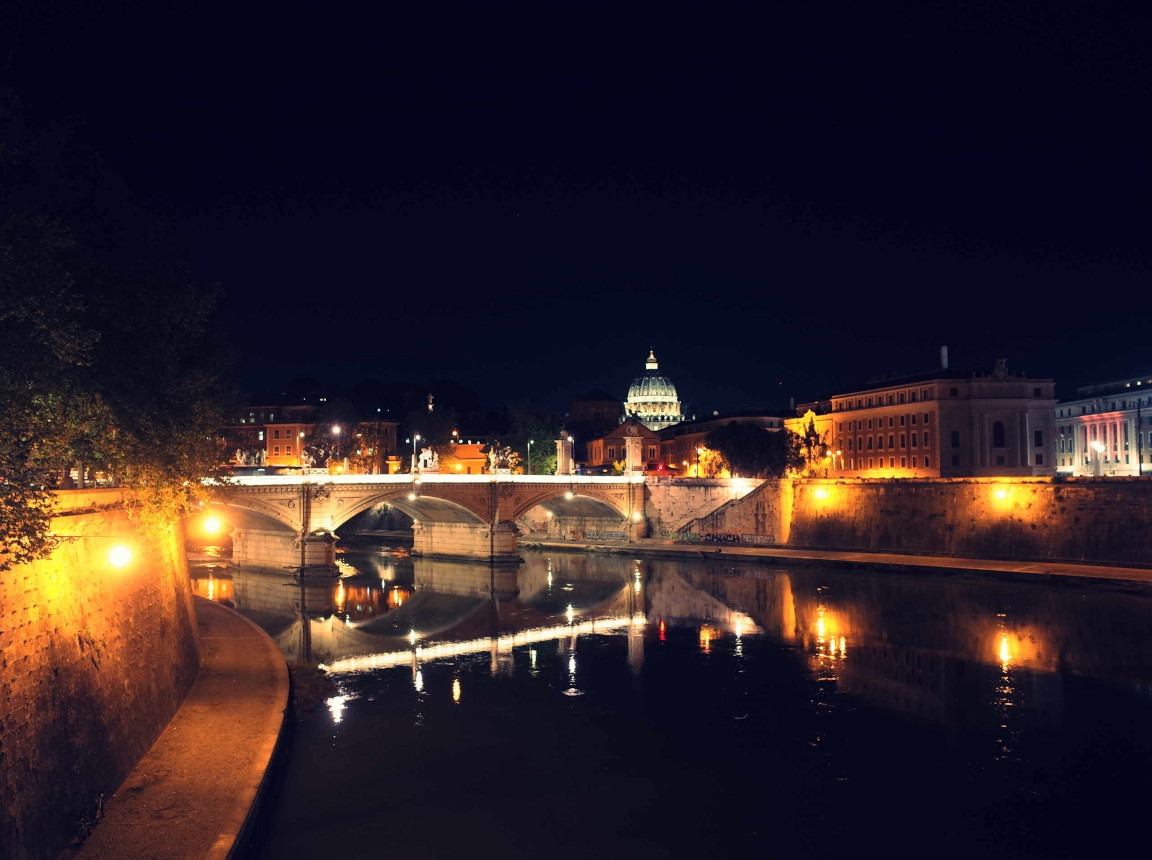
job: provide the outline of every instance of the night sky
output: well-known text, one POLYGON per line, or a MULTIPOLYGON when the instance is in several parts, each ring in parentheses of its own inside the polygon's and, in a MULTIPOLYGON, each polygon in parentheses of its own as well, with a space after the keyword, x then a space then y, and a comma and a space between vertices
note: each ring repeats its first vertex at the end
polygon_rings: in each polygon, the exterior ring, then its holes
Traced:
POLYGON ((575 3, 343 4, 68 3, 15 1, 0 11, 0 85, 12 86, 37 124, 73 117, 141 204, 172 222, 197 278, 226 290, 219 328, 243 350, 242 382, 269 389, 298 374, 348 382, 371 378, 400 383, 449 378, 476 389, 487 404, 511 402, 564 410, 571 397, 598 386, 621 398, 650 350, 698 413, 809 400, 877 378, 934 369, 946 343, 953 367, 987 368, 1004 357, 1010 370, 1056 379, 1064 397, 1082 385, 1152 372, 1147 348, 1152 236, 1152 4, 1029 2, 644 5, 575 3))

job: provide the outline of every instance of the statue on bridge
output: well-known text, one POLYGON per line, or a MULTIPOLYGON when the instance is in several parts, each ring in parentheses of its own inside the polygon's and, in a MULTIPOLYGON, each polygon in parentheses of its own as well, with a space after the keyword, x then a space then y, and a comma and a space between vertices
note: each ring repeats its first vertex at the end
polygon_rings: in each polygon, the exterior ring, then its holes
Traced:
POLYGON ((434 448, 430 447, 423 447, 418 462, 418 467, 421 472, 439 472, 439 463, 438 456, 434 448))
POLYGON ((502 446, 497 443, 492 443, 487 454, 487 468, 490 473, 508 472, 518 464, 520 459, 519 455, 508 446, 502 446))

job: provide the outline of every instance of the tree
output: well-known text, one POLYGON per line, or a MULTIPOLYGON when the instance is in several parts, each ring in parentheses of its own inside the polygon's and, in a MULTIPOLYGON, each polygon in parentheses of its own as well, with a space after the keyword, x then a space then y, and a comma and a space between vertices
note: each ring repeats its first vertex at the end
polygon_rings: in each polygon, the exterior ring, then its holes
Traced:
POLYGON ((147 249, 139 248, 140 260, 111 254, 92 226, 100 219, 83 217, 83 207, 49 187, 37 192, 36 183, 50 177, 11 122, 1 127, 0 168, 5 185, 0 191, 0 554, 2 568, 46 556, 56 545, 49 531, 56 486, 68 486, 73 469, 82 485, 91 473, 126 488, 130 509, 148 529, 162 530, 208 495, 201 479, 211 475, 222 460, 215 438, 227 397, 219 384, 221 352, 207 340, 207 318, 215 296, 180 277, 178 267, 149 260, 147 249), (81 244, 74 229, 53 211, 63 212, 83 227, 88 240, 81 244))
POLYGON ((733 421, 708 433, 705 439, 706 448, 718 452, 727 463, 732 474, 748 477, 781 477, 802 463, 796 436, 786 431, 769 430, 750 424, 744 424, 733 421))

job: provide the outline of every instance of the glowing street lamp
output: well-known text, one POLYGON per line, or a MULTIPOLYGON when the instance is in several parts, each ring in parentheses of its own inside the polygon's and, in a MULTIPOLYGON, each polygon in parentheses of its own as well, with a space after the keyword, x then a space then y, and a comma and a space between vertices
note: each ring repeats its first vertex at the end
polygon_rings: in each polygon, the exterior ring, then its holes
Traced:
POLYGON ((700 467, 700 456, 703 452, 703 447, 697 447, 696 452, 697 455, 696 460, 696 477, 702 477, 700 467))
POLYGON ((416 472, 416 444, 422 437, 418 434, 414 434, 412 438, 412 449, 411 472, 414 476, 416 472))
POLYGON ((527 443, 527 449, 526 472, 527 475, 531 475, 531 448, 534 440, 529 439, 527 443))

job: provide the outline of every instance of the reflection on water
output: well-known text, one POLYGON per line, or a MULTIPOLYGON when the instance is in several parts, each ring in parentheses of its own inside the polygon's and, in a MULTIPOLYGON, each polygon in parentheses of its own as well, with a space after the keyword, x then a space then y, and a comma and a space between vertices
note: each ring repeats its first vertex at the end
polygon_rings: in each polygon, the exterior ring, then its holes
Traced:
MULTIPOLYGON (((479 755, 478 736, 532 752, 516 766, 552 780, 537 755, 558 756, 594 795, 573 799, 574 782, 553 800, 578 806, 594 819, 616 802, 646 828, 630 856, 680 856, 692 849, 714 856, 751 850, 777 855, 827 856, 855 844, 875 845, 874 822, 899 816, 888 853, 910 857, 912 839, 944 856, 1059 856, 1102 836, 1087 823, 1094 814, 1112 820, 1109 839, 1125 829, 1114 822, 1151 787, 1152 747, 1144 737, 1152 694, 1152 644, 1145 635, 1152 609, 1144 597, 1069 588, 806 568, 787 570, 710 561, 637 560, 618 556, 526 553, 521 567, 489 567, 362 551, 346 553, 336 582, 299 584, 288 572, 194 568, 197 593, 228 601, 263 625, 293 660, 310 656, 326 665, 340 688, 321 718, 352 748, 385 735, 437 759, 441 746, 495 774, 504 764, 479 755), (681 778, 695 778, 708 793, 727 783, 739 796, 696 816, 678 792, 681 778), (585 757, 557 749, 550 731, 559 733, 585 757), (823 844, 816 850, 805 836, 819 830, 823 844)), ((297 839, 325 781, 302 771, 276 816, 267 840, 297 839)), ((380 804, 398 802, 351 754, 336 754, 342 776, 380 804)), ((331 731, 304 721, 299 741, 324 769, 333 753, 331 731)), ((533 786, 515 787, 496 778, 497 788, 531 807, 533 786)), ((328 808, 329 816, 356 816, 346 808, 328 808)), ((421 821, 422 811, 405 803, 405 814, 421 821)), ((434 805, 441 782, 421 802, 434 805)), ((452 795, 456 805, 482 802, 452 795)), ((407 757, 390 742, 387 755, 407 757)))

